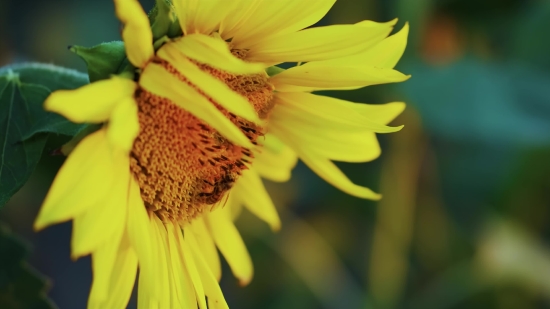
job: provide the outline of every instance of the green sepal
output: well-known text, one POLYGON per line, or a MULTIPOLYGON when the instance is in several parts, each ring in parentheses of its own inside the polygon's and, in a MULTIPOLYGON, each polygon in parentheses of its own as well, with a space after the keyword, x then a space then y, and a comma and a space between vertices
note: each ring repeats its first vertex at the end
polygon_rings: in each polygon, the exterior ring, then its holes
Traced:
POLYGON ((100 44, 90 48, 76 45, 70 47, 69 50, 77 55, 85 61, 87 65, 88 73, 90 82, 92 82, 104 79, 108 79, 111 75, 116 74, 122 69, 125 62, 126 56, 124 43, 121 41, 113 41, 100 44))
POLYGON ((0 208, 24 185, 34 170, 43 153, 48 137, 52 134, 71 137, 81 131, 84 125, 71 123, 61 116, 44 110, 43 103, 52 91, 60 89, 71 89, 79 87, 88 83, 87 75, 75 71, 49 65, 31 63, 5 67, 0 70, 0 208))
POLYGON ((25 260, 28 255, 29 247, 23 240, 12 234, 10 230, 0 222, 0 308, 11 309, 52 309, 57 307, 47 298, 46 293, 50 286, 50 281, 30 266, 25 260))
POLYGON ((155 6, 149 15, 154 42, 167 35, 172 25, 175 21, 175 15, 173 7, 171 3, 167 0, 157 0, 155 6))
POLYGON ((265 72, 271 77, 275 75, 285 71, 285 69, 276 66, 272 66, 265 69, 265 72))

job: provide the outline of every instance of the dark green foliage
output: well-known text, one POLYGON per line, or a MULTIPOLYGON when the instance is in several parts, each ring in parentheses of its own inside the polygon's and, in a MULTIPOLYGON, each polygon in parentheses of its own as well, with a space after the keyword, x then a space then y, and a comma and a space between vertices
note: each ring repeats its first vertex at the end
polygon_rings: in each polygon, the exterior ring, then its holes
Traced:
POLYGON ((60 115, 47 112, 43 109, 43 102, 51 92, 60 89, 72 89, 86 84, 88 80, 84 74, 50 65, 32 64, 25 64, 0 69, 0 207, 4 205, 26 182, 36 167, 47 141, 49 134, 59 134, 69 136, 75 136, 84 126, 71 123, 60 115))

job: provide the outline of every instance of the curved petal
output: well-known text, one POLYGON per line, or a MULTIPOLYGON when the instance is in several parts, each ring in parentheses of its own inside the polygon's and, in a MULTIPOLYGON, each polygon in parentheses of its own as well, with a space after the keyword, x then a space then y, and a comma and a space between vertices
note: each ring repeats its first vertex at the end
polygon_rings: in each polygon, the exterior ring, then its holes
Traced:
POLYGON ((191 223, 189 230, 193 232, 194 236, 197 240, 199 248, 205 260, 213 274, 219 282, 221 278, 222 273, 220 259, 214 242, 202 218, 197 218, 191 223))
POLYGON ((73 259, 86 255, 94 251, 99 247, 109 242, 119 243, 123 233, 126 222, 130 173, 129 168, 129 158, 126 154, 120 153, 116 153, 113 157, 113 162, 111 166, 114 172, 116 178, 109 193, 89 210, 75 217, 73 224, 73 230, 71 242, 71 254, 73 259))
POLYGON ((231 268, 233 273, 239 280, 240 284, 244 286, 249 283, 252 278, 253 272, 252 262, 245 245, 237 229, 232 222, 230 212, 224 208, 220 208, 208 214, 205 218, 207 225, 218 248, 227 261, 231 268))
POLYGON ((39 230, 48 225, 62 222, 74 218, 102 200, 110 191, 115 178, 113 155, 107 141, 105 129, 102 129, 85 137, 68 157, 56 176, 41 208, 34 225, 35 230, 39 230))
POLYGON ((190 242, 195 239, 192 233, 186 233, 184 240, 183 236, 180 230, 175 235, 177 238, 178 243, 178 247, 180 250, 180 254, 184 259, 184 263, 185 267, 189 273, 191 279, 195 290, 196 299, 200 309, 211 309, 207 307, 205 296, 205 289, 201 275, 198 270, 197 264, 201 262, 202 256, 197 257, 193 254, 193 250, 200 250, 198 246, 194 247, 190 246, 190 242))
POLYGON ((382 124, 388 124, 404 111, 406 104, 403 102, 390 102, 392 103, 378 104, 352 104, 351 107, 353 109, 358 113, 369 119, 374 122, 382 124))
POLYGON ((273 120, 270 129, 272 133, 278 136, 290 145, 300 145, 293 150, 311 153, 319 157, 338 161, 351 162, 364 162, 371 161, 379 157, 381 150, 375 134, 367 131, 362 131, 339 133, 332 132, 331 129, 300 126, 301 124, 288 121, 273 120))
POLYGON ((114 109, 111 115, 107 132, 107 136, 111 144, 118 149, 120 149, 127 153, 131 150, 134 140, 139 132, 138 107, 133 97, 127 97, 122 100, 114 109))
POLYGON ((166 98, 178 106, 190 112, 197 117, 205 121, 227 138, 233 142, 244 147, 251 148, 252 145, 249 139, 244 135, 242 131, 219 111, 206 97, 202 95, 195 89, 181 81, 171 74, 158 64, 149 64, 144 71, 140 80, 140 85, 147 90, 162 97, 166 98))
POLYGON ((191 308, 196 307, 197 302, 196 299, 195 290, 188 272, 184 265, 184 258, 181 254, 180 245, 177 239, 177 233, 181 233, 180 227, 176 224, 170 223, 166 225, 171 266, 172 271, 171 272, 174 281, 175 291, 175 296, 178 300, 178 306, 174 306, 172 307, 185 308, 191 308))
POLYGON ((276 64, 284 62, 303 62, 316 61, 353 55, 364 51, 382 41, 393 28, 387 24, 380 24, 380 27, 363 27, 355 25, 335 25, 320 27, 309 28, 298 32, 276 36, 270 36, 252 45, 246 57, 248 61, 262 62, 270 64, 276 64))
POLYGON ((91 290, 88 302, 88 308, 92 309, 111 308, 124 308, 127 304, 130 298, 136 276, 138 266, 137 257, 130 244, 126 234, 122 239, 120 243, 111 242, 106 245, 95 252, 92 257, 93 269, 94 276, 91 290))
POLYGON ((284 182, 289 180, 291 176, 291 171, 296 165, 298 158, 294 151, 289 147, 285 145, 276 137, 272 134, 266 133, 262 148, 255 152, 255 156, 253 166, 254 170, 262 177, 277 182, 284 182))
POLYGON ((189 34, 171 43, 175 45, 182 54, 201 63, 203 63, 224 71, 235 74, 247 74, 262 73, 264 68, 264 64, 246 62, 232 55, 226 42, 219 38, 215 38, 200 34, 189 34))
POLYGON ((139 281, 139 290, 138 301, 145 304, 149 308, 149 301, 156 298, 160 295, 159 286, 154 283, 154 276, 157 267, 157 263, 153 255, 153 251, 156 246, 154 242, 153 233, 151 228, 150 219, 140 194, 140 190, 139 186, 135 180, 131 177, 129 192, 127 230, 131 245, 138 257, 140 270, 139 281))
POLYGON ((196 270, 200 276, 200 279, 204 288, 204 293, 208 299, 208 309, 229 309, 225 299, 218 283, 216 279, 210 270, 208 266, 201 255, 198 246, 197 242, 192 233, 190 236, 186 235, 187 251, 192 255, 195 260, 196 264, 196 270))
MULTIPOLYGON (((403 126, 394 127, 390 127, 365 117, 355 111, 353 106, 360 104, 334 98, 306 93, 278 93, 276 96, 276 106, 271 115, 271 121, 292 121, 298 123, 303 127, 308 126, 323 128, 335 133, 338 132, 355 132, 359 130, 380 133, 390 133, 400 131, 403 126)), ((289 127, 294 127, 290 124, 289 127)))
POLYGON ((382 196, 369 189, 352 183, 342 171, 332 162, 327 159, 314 156, 304 151, 299 152, 299 158, 318 175, 326 181, 342 191, 354 196, 361 198, 375 200, 379 200, 382 196))
POLYGON ((220 32, 225 39, 233 38, 232 42, 238 48, 249 48, 250 44, 260 39, 273 35, 291 33, 305 28, 314 24, 322 18, 330 9, 336 0, 324 0, 306 1, 284 0, 273 1, 265 0, 248 5, 252 8, 248 10, 244 8, 241 12, 237 11, 228 16, 235 15, 231 18, 223 22, 220 32))
POLYGON ((149 20, 142 8, 140 4, 137 0, 114 0, 115 6, 116 14, 119 19, 124 25, 122 36, 125 43, 125 47, 128 58, 132 64, 139 68, 143 68, 145 65, 154 54, 153 43, 153 35, 150 26, 149 20))
POLYGON ((262 220, 269 224, 273 231, 277 231, 280 229, 281 223, 279 216, 269 194, 266 190, 260 177, 253 169, 243 171, 241 176, 235 184, 234 193, 239 195, 240 199, 251 212, 262 220))
POLYGON ((73 122, 79 123, 86 122, 97 123, 106 121, 119 101, 132 96, 137 87, 136 83, 128 79, 114 77, 110 79, 98 81, 74 90, 59 90, 52 93, 46 100, 44 104, 45 109, 49 111, 59 113, 73 122))
POLYGON ((370 67, 342 66, 310 62, 303 65, 290 68, 270 78, 270 82, 274 85, 277 91, 286 92, 308 92, 318 90, 347 90, 361 88, 367 86, 388 83, 402 82, 410 78, 410 75, 405 75, 393 69, 370 67))
POLYGON ((355 66, 360 66, 386 68, 394 68, 405 51, 409 29, 408 23, 406 23, 402 29, 397 33, 385 39, 373 47, 368 49, 365 51, 351 56, 328 60, 322 63, 326 65, 355 66))
POLYGON ((151 215, 151 229, 153 233, 154 245, 153 253, 155 260, 155 262, 158 263, 157 270, 155 273, 154 284, 158 285, 161 292, 157 300, 158 300, 159 308, 175 308, 179 306, 179 304, 176 299, 177 297, 176 287, 174 284, 174 279, 172 276, 172 267, 171 256, 169 253, 168 242, 168 238, 165 226, 156 215, 151 215))
POLYGON ((202 71, 194 64, 181 54, 177 48, 172 44, 167 44, 157 52, 159 57, 169 62, 183 75, 194 85, 217 103, 224 107, 229 111, 252 122, 258 123, 262 122, 248 100, 244 97, 230 89, 227 85, 209 74, 202 71))
POLYGON ((223 19, 239 5, 241 1, 211 0, 207 1, 197 0, 175 0, 173 3, 175 7, 182 30, 185 35, 196 33, 200 33, 208 35, 219 28, 219 26, 223 19))

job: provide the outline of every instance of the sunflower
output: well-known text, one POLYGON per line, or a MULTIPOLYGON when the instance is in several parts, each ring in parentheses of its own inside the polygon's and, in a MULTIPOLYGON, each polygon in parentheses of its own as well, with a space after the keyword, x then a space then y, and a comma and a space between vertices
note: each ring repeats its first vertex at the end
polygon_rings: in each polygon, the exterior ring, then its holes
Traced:
POLYGON ((404 81, 409 77, 393 69, 405 49, 408 26, 388 37, 396 22, 379 23, 365 21, 355 24, 307 28, 321 19, 334 4, 334 0, 298 1, 292 0, 266 1, 185 0, 157 1, 157 19, 152 25, 137 0, 115 0, 116 13, 124 26, 122 34, 131 70, 105 80, 97 81, 76 90, 63 90, 52 93, 45 102, 46 109, 63 115, 73 122, 102 124, 98 130, 84 137, 70 154, 56 176, 35 223, 36 230, 57 223, 73 219, 72 258, 91 254, 94 277, 88 303, 88 308, 125 308, 134 285, 138 268, 138 308, 228 308, 218 283, 221 273, 219 250, 242 285, 252 280, 252 262, 233 220, 234 213, 243 205, 277 231, 280 221, 275 208, 262 183, 262 178, 280 182, 288 180, 298 158, 324 179, 343 191, 360 198, 379 199, 380 195, 349 180, 332 161, 365 162, 379 157, 380 149, 375 134, 394 132, 402 128, 386 125, 405 108, 400 102, 377 105, 359 104, 311 93, 317 90, 349 90, 377 84, 404 81), (276 64, 296 61, 296 66, 283 71, 276 64))

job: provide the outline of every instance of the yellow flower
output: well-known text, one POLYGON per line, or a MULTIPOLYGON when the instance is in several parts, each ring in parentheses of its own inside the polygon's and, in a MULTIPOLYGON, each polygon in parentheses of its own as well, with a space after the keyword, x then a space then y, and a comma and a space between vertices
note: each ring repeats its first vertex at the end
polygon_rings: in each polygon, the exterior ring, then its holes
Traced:
POLYGON ((57 91, 46 100, 45 109, 62 114, 73 122, 104 123, 101 129, 85 137, 68 157, 53 183, 35 223, 35 229, 73 219, 72 258, 92 254, 94 278, 88 308, 125 308, 131 293, 139 265, 138 308, 208 308, 228 308, 218 284, 222 272, 216 248, 220 250, 242 285, 252 279, 252 262, 232 219, 232 210, 243 205, 277 231, 280 225, 279 217, 260 177, 276 181, 287 181, 298 157, 321 177, 341 190, 360 198, 379 199, 379 195, 350 181, 331 161, 366 162, 379 156, 380 149, 374 133, 396 132, 401 128, 385 126, 405 108, 400 102, 377 105, 359 104, 313 94, 314 90, 340 89, 345 90, 378 84, 403 81, 409 78, 393 69, 405 49, 408 26, 388 38, 395 22, 377 23, 366 21, 351 25, 340 25, 303 29, 319 21, 333 5, 334 0, 299 1, 291 0, 268 1, 174 0, 172 9, 181 27, 182 36, 154 43, 149 21, 137 0, 115 0, 116 14, 124 25, 123 34, 128 59, 136 68, 133 80, 115 76, 108 80, 98 81, 73 91, 57 91), (272 66, 284 62, 306 63, 284 70, 272 66))

